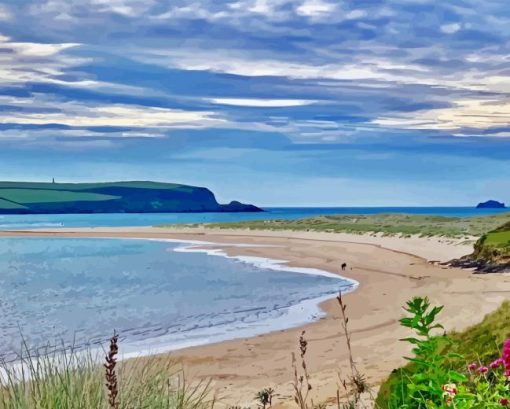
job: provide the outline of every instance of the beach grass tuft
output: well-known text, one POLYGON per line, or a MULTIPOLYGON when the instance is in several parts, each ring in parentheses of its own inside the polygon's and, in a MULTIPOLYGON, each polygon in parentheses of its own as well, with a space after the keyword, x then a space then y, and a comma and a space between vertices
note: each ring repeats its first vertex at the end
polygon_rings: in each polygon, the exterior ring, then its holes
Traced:
POLYGON ((149 357, 117 362, 116 355, 118 351, 118 337, 115 333, 110 342, 105 369, 100 366, 100 351, 65 349, 50 347, 35 355, 25 344, 22 353, 16 363, 0 361, 0 409, 174 409, 211 409, 215 403, 209 381, 200 381, 188 383, 178 363, 169 355, 149 357))

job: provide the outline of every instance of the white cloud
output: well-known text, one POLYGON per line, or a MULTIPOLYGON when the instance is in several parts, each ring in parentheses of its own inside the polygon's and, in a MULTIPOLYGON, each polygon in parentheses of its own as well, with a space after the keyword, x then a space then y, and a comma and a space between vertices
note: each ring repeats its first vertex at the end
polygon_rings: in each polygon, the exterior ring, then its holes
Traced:
POLYGON ((85 7, 90 10, 96 13, 112 13, 130 17, 137 17, 145 13, 151 9, 156 2, 153 0, 47 0, 43 2, 35 2, 31 5, 30 10, 33 15, 49 14, 58 20, 80 21, 75 19, 76 13, 81 7, 85 7))
POLYGON ((0 43, 3 47, 11 49, 17 54, 23 57, 29 58, 34 57, 46 57, 53 56, 66 49, 78 46, 78 43, 70 43, 52 44, 44 43, 22 42, 17 42, 13 41, 8 37, 0 34, 0 43))
POLYGON ((249 11, 256 13, 267 14, 271 13, 273 10, 273 8, 271 4, 271 0, 256 0, 253 5, 249 8, 249 11))
POLYGON ((297 14, 308 17, 313 18, 318 18, 322 17, 327 16, 333 13, 337 8, 336 4, 323 1, 324 0, 305 0, 301 5, 296 8, 297 14))
POLYGON ((62 103, 59 112, 47 112, 43 113, 31 112, 7 112, 0 116, 0 123, 10 123, 28 125, 41 125, 56 124, 74 127, 105 127, 156 128, 192 128, 218 125, 227 122, 212 112, 200 111, 186 111, 152 107, 125 105, 118 104, 110 105, 89 106, 76 103, 62 103))
POLYGON ((461 25, 458 23, 452 23, 450 24, 446 24, 441 26, 440 28, 442 32, 447 34, 451 34, 455 33, 461 29, 461 25))
POLYGON ((159 91, 145 89, 135 86, 98 81, 83 74, 75 74, 72 79, 63 79, 62 75, 75 67, 85 63, 92 63, 94 59, 65 54, 65 51, 82 45, 77 43, 50 43, 16 42, 7 37, 0 34, 0 47, 11 50, 9 53, 0 53, 0 83, 13 86, 23 86, 29 83, 42 83, 55 84, 67 87, 93 89, 97 92, 115 94, 157 95, 159 91))
POLYGON ((262 76, 274 76, 301 79, 316 79, 320 78, 342 80, 371 79, 379 79, 383 80, 393 75, 378 72, 378 67, 372 63, 366 64, 339 64, 313 65, 277 60, 252 60, 246 59, 242 56, 237 57, 232 54, 228 55, 218 50, 213 55, 203 51, 173 52, 169 54, 167 50, 153 50, 149 56, 141 56, 141 60, 157 63, 168 59, 167 65, 187 70, 205 70, 253 77, 262 76))
POLYGON ((76 63, 78 59, 67 58, 60 55, 61 52, 67 49, 78 46, 78 44, 71 43, 55 44, 49 44, 26 42, 19 42, 11 41, 8 37, 0 36, 0 47, 11 50, 11 53, 4 53, 0 54, 0 82, 7 84, 24 84, 27 82, 44 82, 59 75, 64 68, 76 63))
MULTIPOLYGON (((479 131, 488 130, 492 128, 503 128, 510 127, 510 100, 478 99, 465 99, 455 101, 450 107, 421 111, 406 115, 400 115, 381 117, 371 122, 382 127, 406 129, 444 130, 451 131, 466 129, 471 130, 470 134, 475 134, 479 131)), ((506 134, 501 134, 498 136, 503 136, 506 134)))
POLYGON ((301 106, 313 104, 319 102, 315 100, 284 99, 265 99, 243 98, 213 98, 208 100, 216 104, 237 106, 254 107, 288 107, 301 106))
POLYGON ((357 9, 359 10, 353 10, 349 12, 346 14, 346 18, 350 20, 351 19, 359 19, 367 16, 368 15, 367 11, 357 9))
MULTIPOLYGON (((505 77, 501 76, 500 80, 496 81, 494 76, 487 72, 472 70, 443 76, 426 66, 387 58, 370 56, 366 58, 362 53, 352 61, 345 63, 338 62, 329 64, 315 65, 304 63, 270 59, 252 59, 243 54, 230 50, 216 50, 212 53, 204 50, 163 50, 149 50, 137 55, 135 49, 132 53, 133 58, 148 63, 152 63, 185 70, 201 70, 239 75, 248 77, 269 76, 283 77, 295 79, 306 79, 346 81, 355 81, 356 87, 370 86, 379 87, 385 83, 395 86, 404 84, 446 88, 454 90, 483 91, 491 91, 498 92, 497 88, 501 88, 504 84, 505 77)), ((510 77, 506 77, 510 85, 510 77)))
POLYGON ((11 20, 12 16, 10 10, 6 7, 8 6, 4 5, 0 4, 0 21, 7 21, 11 20))

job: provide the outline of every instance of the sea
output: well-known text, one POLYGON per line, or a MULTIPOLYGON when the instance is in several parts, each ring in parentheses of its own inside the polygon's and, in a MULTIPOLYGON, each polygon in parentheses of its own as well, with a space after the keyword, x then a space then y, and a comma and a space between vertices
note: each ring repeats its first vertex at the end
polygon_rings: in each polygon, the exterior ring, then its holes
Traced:
POLYGON ((91 349, 98 350, 115 331, 121 335, 122 358, 151 354, 242 337, 247 337, 300 325, 318 319, 323 314, 317 305, 341 291, 345 293, 354 289, 357 283, 325 271, 308 268, 289 268, 281 261, 252 257, 228 257, 219 249, 199 250, 196 243, 129 239, 58 238, 11 238, 0 238, 0 358, 9 361, 15 361, 25 352, 42 355, 55 352, 55 348, 91 349))
MULTIPOLYGON (((16 237, 2 237, 0 241, 0 359, 15 361, 25 347, 34 352, 43 353, 52 347, 81 349, 98 347, 105 344, 114 331, 120 333, 123 357, 138 356, 256 335, 297 326, 319 319, 322 314, 318 304, 338 293, 356 290, 356 282, 325 271, 287 266, 284 260, 249 257, 229 257, 220 250, 210 246, 206 250, 200 249, 200 243, 166 240, 16 237)), ((502 213, 505 209, 387 207, 373 208, 269 208, 263 213, 120 214, 68 215, 0 215, 0 229, 118 226, 141 226, 267 219, 295 219, 324 214, 358 214, 401 213, 466 217, 502 213)))

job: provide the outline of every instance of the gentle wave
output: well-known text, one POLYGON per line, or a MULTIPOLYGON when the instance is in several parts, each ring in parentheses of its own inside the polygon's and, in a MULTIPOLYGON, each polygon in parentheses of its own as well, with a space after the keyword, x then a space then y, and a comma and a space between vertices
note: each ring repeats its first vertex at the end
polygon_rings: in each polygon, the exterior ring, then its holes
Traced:
MULTIPOLYGON (((229 256, 221 249, 227 245, 209 242, 161 239, 23 238, 0 239, 0 269, 4 285, 0 292, 3 301, 0 307, 4 319, 0 331, 4 353, 17 350, 10 348, 21 332, 32 340, 32 347, 45 344, 49 336, 71 343, 77 348, 92 347, 104 343, 113 327, 121 331, 121 351, 125 357, 139 356, 256 335, 298 326, 318 319, 324 315, 318 305, 337 294, 339 290, 346 292, 354 290, 358 283, 327 271, 316 269, 289 266, 287 261, 261 257, 229 256), (288 273, 297 273, 309 276, 298 280, 288 273), (223 262, 212 258, 231 260, 223 262), (166 255, 168 250, 176 256, 166 255)), ((230 243, 230 247, 255 247, 251 244, 230 243)))
MULTIPOLYGON (((162 336, 146 339, 142 342, 130 342, 122 346, 121 351, 123 359, 174 351, 181 349, 237 339, 251 337, 276 331, 289 329, 310 323, 321 318, 326 314, 320 308, 321 303, 333 297, 339 292, 335 291, 312 299, 303 299, 299 303, 282 307, 280 315, 252 322, 248 325, 243 321, 237 321, 224 325, 200 328, 194 332, 192 338, 184 338, 176 342, 173 333, 171 340, 167 336, 162 336)), ((327 271, 313 268, 287 266, 288 261, 254 256, 230 256, 220 248, 203 248, 203 246, 216 246, 244 248, 249 247, 277 247, 270 245, 263 245, 236 243, 216 243, 207 241, 172 239, 146 239, 153 241, 175 243, 180 243, 184 244, 171 250, 175 252, 194 253, 204 253, 210 256, 216 256, 234 260, 254 266, 261 269, 266 269, 333 278, 346 283, 337 290, 345 294, 353 291, 360 285, 357 281, 327 271)))

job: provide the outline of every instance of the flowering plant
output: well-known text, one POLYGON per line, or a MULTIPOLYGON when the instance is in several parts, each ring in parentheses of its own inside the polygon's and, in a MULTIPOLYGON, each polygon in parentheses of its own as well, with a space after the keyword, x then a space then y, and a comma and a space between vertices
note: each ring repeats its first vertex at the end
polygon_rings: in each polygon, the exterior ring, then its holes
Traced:
POLYGON ((464 358, 458 354, 446 352, 453 343, 446 334, 440 335, 433 335, 434 330, 444 328, 435 322, 436 318, 443 307, 431 307, 429 300, 425 298, 415 298, 407 303, 405 309, 410 315, 400 320, 401 325, 413 329, 416 336, 403 339, 412 344, 414 357, 407 358, 414 366, 413 370, 408 372, 402 371, 398 393, 391 394, 389 409, 398 408, 420 408, 431 409, 435 408, 478 409, 497 409, 510 408, 510 338, 504 342, 500 357, 488 363, 474 362, 468 364, 465 371, 459 370, 463 365, 464 358))
POLYGON ((474 362, 467 366, 467 370, 469 375, 469 379, 466 386, 470 393, 470 407, 475 408, 500 408, 509 407, 510 389, 510 338, 503 343, 502 356, 487 365, 480 365, 474 362))

